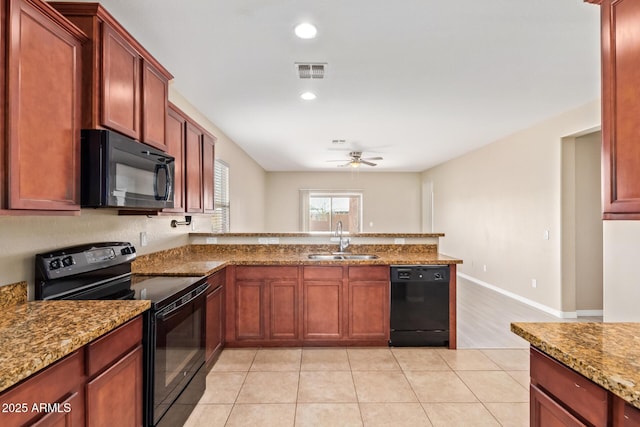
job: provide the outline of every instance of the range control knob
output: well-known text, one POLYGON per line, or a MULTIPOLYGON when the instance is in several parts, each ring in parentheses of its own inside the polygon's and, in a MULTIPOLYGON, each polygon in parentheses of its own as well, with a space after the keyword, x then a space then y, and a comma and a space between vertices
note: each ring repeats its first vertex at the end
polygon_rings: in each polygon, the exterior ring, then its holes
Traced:
POLYGON ((50 260, 49 266, 50 270, 55 270, 61 268, 61 264, 60 259, 55 259, 51 261, 50 260))
POLYGON ((67 256, 63 258, 62 259, 62 265, 65 267, 67 267, 75 264, 75 261, 72 256, 67 256))

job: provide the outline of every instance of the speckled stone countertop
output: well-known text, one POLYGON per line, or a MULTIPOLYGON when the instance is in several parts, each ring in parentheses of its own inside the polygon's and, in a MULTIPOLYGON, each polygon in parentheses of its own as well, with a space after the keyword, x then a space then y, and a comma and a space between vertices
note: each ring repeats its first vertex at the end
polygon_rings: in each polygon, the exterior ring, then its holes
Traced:
MULTIPOLYGON (((275 232, 267 233, 194 233, 196 232, 188 234, 191 236, 206 237, 317 237, 330 235, 327 233, 323 234, 317 233, 291 232, 283 232, 279 233, 275 232)), ((380 237, 403 238, 445 237, 445 233, 345 233, 345 237, 380 237)))
POLYGON ((138 257, 131 268, 135 274, 146 275, 207 276, 229 265, 376 265, 437 265, 460 264, 462 260, 438 254, 436 245, 352 245, 348 250, 355 254, 375 254, 380 258, 367 260, 314 260, 307 258, 310 253, 330 253, 335 250, 335 245, 189 245, 138 257))
POLYGON ((150 308, 150 302, 145 300, 135 301, 108 301, 35 301, 4 308, 0 317, 0 392, 8 388, 128 321, 150 308))
POLYGON ((546 354, 620 397, 635 407, 640 408, 640 323, 511 323, 511 331, 518 335, 546 354))

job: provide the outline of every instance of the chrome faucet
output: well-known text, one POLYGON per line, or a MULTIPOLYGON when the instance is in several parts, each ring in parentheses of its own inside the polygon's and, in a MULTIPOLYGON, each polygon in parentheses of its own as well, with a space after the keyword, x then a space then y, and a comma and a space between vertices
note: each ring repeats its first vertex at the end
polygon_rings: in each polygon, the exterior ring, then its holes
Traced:
POLYGON ((343 239, 343 224, 341 220, 339 220, 336 225, 336 229, 335 234, 336 237, 339 237, 339 251, 337 252, 344 252, 347 247, 348 247, 350 243, 350 239, 349 238, 345 239, 343 239))

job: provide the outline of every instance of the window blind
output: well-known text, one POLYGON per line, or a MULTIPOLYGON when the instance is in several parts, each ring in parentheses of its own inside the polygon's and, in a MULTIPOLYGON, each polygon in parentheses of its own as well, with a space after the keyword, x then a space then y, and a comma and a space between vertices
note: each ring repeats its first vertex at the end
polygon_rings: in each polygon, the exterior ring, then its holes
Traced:
POLYGON ((220 233, 229 232, 230 228, 230 210, 229 187, 229 165, 222 160, 215 159, 214 176, 214 213, 212 217, 212 231, 220 233))

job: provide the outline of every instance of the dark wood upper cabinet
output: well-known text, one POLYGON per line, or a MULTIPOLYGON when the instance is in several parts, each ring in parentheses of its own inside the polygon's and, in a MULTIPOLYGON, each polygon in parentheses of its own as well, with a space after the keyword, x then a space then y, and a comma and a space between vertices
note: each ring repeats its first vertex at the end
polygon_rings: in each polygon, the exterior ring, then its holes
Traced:
POLYGON ((187 122, 186 129, 186 147, 185 151, 186 155, 185 168, 186 184, 185 182, 186 204, 186 211, 190 213, 200 213, 204 212, 203 204, 202 185, 203 181, 202 170, 202 157, 203 133, 198 127, 191 123, 187 122))
POLYGON ((167 152, 176 158, 174 186, 175 190, 174 209, 164 209, 164 212, 209 213, 213 212, 214 204, 214 163, 216 138, 205 130, 191 118, 170 102, 166 119, 167 127, 167 152))
POLYGON ((174 167, 174 208, 163 210, 166 212, 185 212, 185 158, 186 118, 175 108, 170 105, 168 111, 166 129, 166 147, 167 153, 175 158, 174 167))
POLYGON ((83 98, 82 127, 87 128, 110 128, 159 149, 166 150, 166 126, 168 103, 168 82, 174 77, 111 16, 108 12, 97 3, 51 2, 50 4, 89 36, 91 42, 84 44, 82 56, 83 80, 83 98))
POLYGON ((589 2, 601 4, 602 78, 602 118, 603 156, 602 160, 603 186, 603 219, 640 219, 640 142, 640 122, 638 118, 640 114, 640 2, 633 0, 593 0, 589 2))
POLYGON ((3 31, 3 59, 7 61, 2 68, 6 74, 0 89, 0 95, 4 95, 0 111, 4 128, 0 142, 0 211, 11 214, 21 211, 79 211, 79 193, 80 91, 81 73, 80 64, 81 46, 86 37, 77 28, 61 17, 45 3, 39 1, 21 0, 10 0, 0 3, 7 12, 0 20, 0 26, 3 31))

